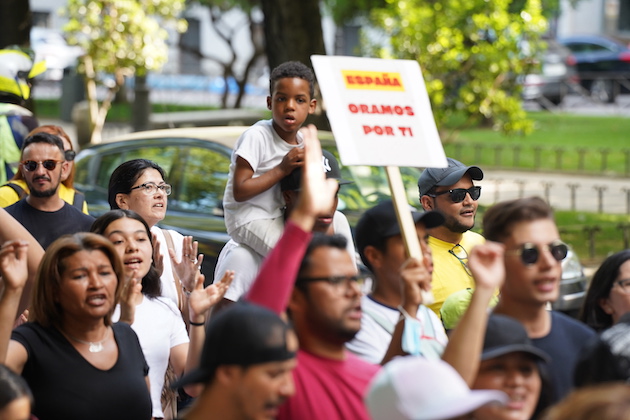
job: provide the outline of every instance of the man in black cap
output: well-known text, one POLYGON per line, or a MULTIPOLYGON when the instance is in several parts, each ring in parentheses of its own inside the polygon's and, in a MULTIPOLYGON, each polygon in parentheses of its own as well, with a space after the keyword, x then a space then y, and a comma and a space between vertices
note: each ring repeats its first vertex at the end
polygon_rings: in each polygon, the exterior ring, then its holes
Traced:
POLYGON ((212 417, 235 420, 274 419, 277 415, 279 406, 289 397, 296 393, 292 373, 296 365, 297 338, 292 330, 278 315, 263 307, 245 302, 239 302, 216 316, 209 323, 200 363, 198 368, 183 377, 174 386, 179 387, 189 384, 204 384, 204 390, 189 410, 179 417, 183 420, 206 419, 212 417))
MULTIPOLYGON (((361 300, 362 315, 361 328, 353 340, 345 344, 348 349, 366 361, 377 364, 383 360, 390 343, 392 334, 400 316, 400 312, 397 308, 401 305, 403 300, 401 284, 403 280, 400 269, 407 259, 403 239, 392 200, 387 200, 366 211, 356 225, 355 234, 358 251, 364 264, 373 273, 374 287, 372 293, 363 296, 361 300)), ((412 215, 416 228, 426 270, 419 272, 427 278, 423 280, 430 284, 433 267, 431 251, 427 243, 427 229, 435 228, 444 223, 444 216, 437 211, 419 212, 412 211, 412 215)), ((435 348, 441 352, 448 341, 443 326, 435 314, 424 305, 420 305, 414 315, 422 325, 424 340, 432 339, 435 348)), ((425 358, 432 356, 424 353, 425 358)))
POLYGON ((444 224, 429 230, 429 245, 433 253, 435 268, 433 273, 432 290, 436 301, 429 307, 439 316, 440 308, 447 297, 453 293, 469 288, 474 288, 474 283, 470 271, 467 265, 468 254, 473 247, 485 241, 482 236, 469 230, 474 227, 481 187, 474 185, 473 181, 483 179, 483 172, 478 166, 467 166, 453 158, 448 158, 448 168, 428 168, 424 170, 418 181, 420 203, 425 210, 438 210, 445 216, 444 224))
MULTIPOLYGON (((244 244, 240 244, 231 239, 223 248, 218 257, 214 275, 217 281, 221 279, 226 270, 235 270, 235 277, 233 283, 223 299, 214 309, 215 313, 236 301, 250 289, 262 262, 263 257, 244 244)), ((340 234, 347 238, 347 249, 355 263, 355 250, 350 227, 347 219, 344 214, 336 210, 338 201, 336 196, 333 204, 327 213, 319 216, 312 231, 330 234, 340 234)), ((280 187, 286 206, 284 210, 285 219, 290 215, 299 197, 302 171, 301 166, 280 181, 280 187)), ((337 180, 339 187, 352 182, 342 178, 339 165, 333 154, 323 149, 322 154, 322 166, 327 178, 337 180)))

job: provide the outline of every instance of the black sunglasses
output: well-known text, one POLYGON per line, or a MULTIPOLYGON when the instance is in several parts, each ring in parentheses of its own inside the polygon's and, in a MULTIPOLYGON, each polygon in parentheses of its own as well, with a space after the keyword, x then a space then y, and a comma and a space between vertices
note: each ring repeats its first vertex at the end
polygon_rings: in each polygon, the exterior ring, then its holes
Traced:
POLYGON ((474 186, 468 189, 459 188, 438 192, 431 194, 426 194, 431 197, 436 197, 440 195, 446 194, 450 194, 450 198, 452 202, 457 203, 462 202, 465 198, 468 193, 472 200, 476 201, 479 199, 481 191, 481 186, 474 186))
MULTIPOLYGON (((530 243, 526 243, 514 250, 509 250, 504 253, 507 255, 519 255, 523 264, 526 265, 530 265, 534 264, 538 261, 541 251, 538 245, 530 243)), ((555 241, 546 245, 545 245, 555 260, 560 261, 564 260, 568 253, 568 246, 564 243, 560 241, 555 241)))
POLYGON ((40 164, 47 170, 51 171, 55 169, 58 164, 64 161, 49 160, 39 161, 28 160, 28 161, 21 162, 22 168, 23 166, 26 171, 31 172, 37 170, 40 164))
POLYGON ((66 150, 64 153, 65 160, 68 161, 72 161, 74 160, 76 156, 76 152, 73 150, 66 150))

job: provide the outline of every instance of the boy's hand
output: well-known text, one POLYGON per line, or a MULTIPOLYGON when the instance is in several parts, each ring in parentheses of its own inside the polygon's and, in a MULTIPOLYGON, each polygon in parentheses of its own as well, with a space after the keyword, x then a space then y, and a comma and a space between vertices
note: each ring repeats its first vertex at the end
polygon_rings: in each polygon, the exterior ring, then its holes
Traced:
POLYGON ((304 147, 294 147, 284 156, 280 164, 279 163, 279 167, 287 176, 296 168, 303 166, 304 162, 304 147))

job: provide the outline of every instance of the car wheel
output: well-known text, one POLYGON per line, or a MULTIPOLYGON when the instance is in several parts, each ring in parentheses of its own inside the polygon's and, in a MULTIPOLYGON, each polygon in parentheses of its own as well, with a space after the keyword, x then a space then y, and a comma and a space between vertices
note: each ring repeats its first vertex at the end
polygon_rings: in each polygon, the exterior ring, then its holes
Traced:
POLYGON ((595 100, 604 103, 614 103, 616 99, 616 86, 612 80, 600 79, 595 79, 591 85, 590 90, 591 97, 595 100))

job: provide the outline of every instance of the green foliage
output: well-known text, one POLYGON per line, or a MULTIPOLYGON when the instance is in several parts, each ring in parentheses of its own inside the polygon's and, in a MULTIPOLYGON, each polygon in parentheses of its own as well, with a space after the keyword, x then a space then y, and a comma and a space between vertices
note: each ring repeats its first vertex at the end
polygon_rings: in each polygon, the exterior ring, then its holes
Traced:
POLYGON ((547 30, 547 20, 542 16, 540 0, 528 0, 519 14, 509 12, 510 0, 437 0, 428 2, 420 0, 388 0, 385 7, 373 9, 370 15, 372 24, 382 29, 387 36, 386 44, 371 42, 366 47, 372 54, 378 57, 416 60, 420 63, 438 127, 454 113, 464 113, 469 124, 491 125, 495 130, 510 133, 530 133, 534 128, 523 109, 517 77, 533 70, 537 64, 532 59, 543 45, 539 37, 547 30), (520 47, 523 40, 527 40, 529 45, 529 56, 523 54, 520 47))
POLYGON ((180 33, 186 29, 186 21, 177 18, 185 6, 185 0, 146 0, 142 1, 86 0, 68 0, 65 12, 70 20, 64 27, 69 43, 81 46, 92 59, 96 71, 112 74, 118 73, 122 69, 128 69, 132 75, 135 70, 144 75, 147 71, 160 69, 167 60, 168 47, 166 41, 168 34, 164 26, 165 22, 174 22, 180 33))

